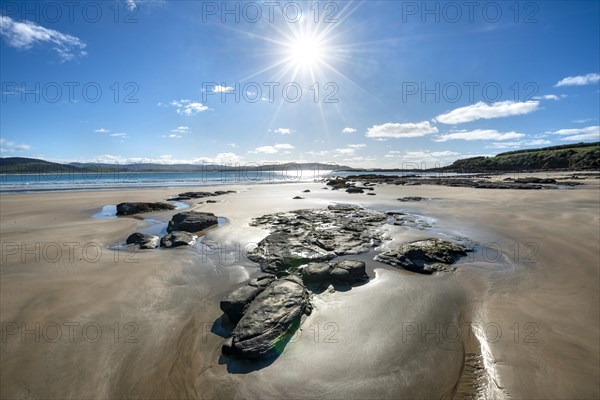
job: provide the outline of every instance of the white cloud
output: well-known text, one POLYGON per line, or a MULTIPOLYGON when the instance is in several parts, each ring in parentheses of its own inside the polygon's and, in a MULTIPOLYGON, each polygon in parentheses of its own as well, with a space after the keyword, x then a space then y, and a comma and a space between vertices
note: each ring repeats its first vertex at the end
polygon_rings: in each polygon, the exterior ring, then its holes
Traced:
POLYGON ((587 134, 581 134, 565 137, 560 139, 560 140, 565 141, 578 141, 589 140, 593 140, 597 141, 600 140, 600 136, 596 133, 589 133, 587 134))
POLYGON ((227 146, 234 148, 238 148, 239 146, 235 143, 228 143, 227 146))
POLYGON ((375 125, 368 129, 366 136, 372 138, 401 138, 418 137, 433 133, 437 133, 438 131, 437 127, 431 125, 429 121, 423 121, 416 123, 386 123, 382 125, 375 125))
POLYGON ((99 133, 107 133, 111 131, 109 130, 104 128, 101 128, 94 130, 94 132, 99 133))
POLYGON ((287 144, 276 144, 273 146, 262 146, 258 147, 253 151, 249 151, 249 153, 253 153, 274 154, 279 152, 279 150, 285 150, 294 149, 295 147, 290 144, 285 143, 287 144))
POLYGON ((126 6, 129 11, 134 11, 137 7, 136 1, 134 0, 126 0, 126 6))
POLYGON ((562 129, 553 132, 554 134, 563 135, 570 135, 559 140, 566 141, 591 140, 600 140, 600 126, 589 126, 584 128, 562 129))
POLYGON ((493 103, 489 105, 483 102, 479 102, 475 104, 455 109, 447 113, 439 115, 434 119, 437 122, 448 124, 459 124, 473 121, 481 119, 490 119, 510 116, 528 114, 538 109, 539 101, 531 101, 524 102, 504 101, 493 103))
POLYGON ((213 93, 229 92, 234 90, 234 88, 232 87, 226 86, 216 85, 214 89, 213 88, 213 93))
POLYGON ((346 146, 350 148, 356 148, 354 149, 366 147, 366 144, 350 144, 346 146))
POLYGON ((501 142, 496 142, 492 143, 485 148, 503 149, 514 148, 519 148, 523 146, 538 146, 547 145, 551 144, 551 141, 542 139, 537 139, 533 140, 525 141, 501 142))
POLYGON ((181 115, 190 116, 210 109, 201 103, 185 99, 183 99, 178 101, 176 100, 171 101, 170 105, 176 108, 177 113, 181 115))
POLYGON ((18 22, 7 16, 0 16, 0 33, 5 39, 9 46, 20 49, 31 49, 34 45, 45 44, 49 44, 58 55, 62 62, 69 61, 87 54, 84 50, 87 45, 77 37, 62 33, 58 31, 46 28, 30 21, 18 22))
POLYGON ((521 133, 514 132, 514 131, 503 133, 499 132, 496 130, 487 130, 477 129, 470 131, 462 131, 454 133, 444 134, 439 136, 434 140, 437 142, 444 142, 450 140, 465 140, 469 141, 476 140, 501 140, 518 139, 526 136, 521 133))
POLYGON ((329 154, 331 152, 324 150, 320 150, 322 151, 309 151, 306 153, 315 156, 324 156, 329 154))
POLYGON ((404 157, 409 158, 429 158, 444 157, 456 155, 459 155, 460 153, 449 151, 436 152, 422 151, 408 151, 404 156, 404 157))
POLYGON ((600 134, 600 126, 590 126, 583 128, 565 129, 561 129, 554 132, 553 131, 554 134, 563 135, 585 134, 593 134, 591 133, 598 135, 600 134))
POLYGON ((589 73, 585 75, 575 76, 571 76, 564 78, 557 83, 554 87, 571 86, 580 86, 594 84, 600 82, 600 74, 596 73, 589 73))
POLYGON ((355 133, 357 130, 355 128, 347 127, 342 130, 342 133, 346 133, 348 134, 355 133))
POLYGON ((6 140, 0 138, 0 153, 11 153, 27 151, 33 148, 29 145, 25 144, 20 144, 13 141, 6 140))
POLYGON ((178 134, 186 134, 190 132, 189 129, 189 127, 185 126, 180 126, 170 131, 173 133, 178 134))
POLYGON ((289 128, 278 128, 274 130, 269 130, 269 132, 271 132, 283 135, 288 135, 293 133, 295 131, 289 128))
POLYGON ((539 96, 535 96, 532 98, 539 100, 552 100, 557 101, 563 98, 567 97, 567 95, 561 94, 562 95, 548 94, 546 95, 539 96))
POLYGON ((240 162, 244 158, 234 153, 227 152, 225 153, 219 153, 214 157, 202 157, 191 159, 175 159, 170 155, 162 155, 158 158, 136 157, 127 157, 111 155, 101 155, 94 158, 89 162, 112 163, 126 164, 139 163, 177 164, 219 164, 240 162))
POLYGON ((127 133, 123 132, 120 132, 116 133, 112 133, 108 136, 114 137, 118 137, 125 138, 129 137, 127 135, 127 133))
POLYGON ((574 123, 585 123, 593 120, 590 118, 586 118, 584 119, 578 119, 571 121, 574 123))

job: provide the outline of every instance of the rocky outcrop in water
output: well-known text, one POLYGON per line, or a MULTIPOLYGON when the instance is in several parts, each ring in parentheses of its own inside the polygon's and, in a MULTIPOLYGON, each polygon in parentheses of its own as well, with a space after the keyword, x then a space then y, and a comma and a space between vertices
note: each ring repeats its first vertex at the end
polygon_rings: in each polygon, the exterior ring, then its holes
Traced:
POLYGON ((375 211, 366 210, 356 206, 344 205, 331 205, 326 209, 300 210, 268 215, 254 219, 251 225, 256 226, 267 226, 271 229, 271 233, 258 243, 257 247, 247 255, 250 260, 259 263, 263 271, 280 275, 299 272, 297 267, 312 262, 325 262, 342 255, 364 253, 381 244, 381 228, 387 219, 387 214, 375 211))
POLYGON ((470 250, 463 246, 455 243, 439 239, 427 239, 406 244, 399 248, 385 251, 376 256, 375 260, 397 267, 411 271, 424 274, 430 274, 440 271, 450 271, 454 269, 451 265, 459 259, 467 254, 470 250))
POLYGON ((149 235, 137 232, 132 234, 126 239, 126 243, 129 244, 138 245, 140 249, 156 249, 159 245, 159 237, 157 236, 149 235))
POLYGON ((182 231, 193 233, 201 231, 211 226, 219 224, 216 216, 211 213, 192 211, 186 211, 173 215, 173 216, 167 227, 167 232, 182 231))
POLYGON ((117 215, 130 215, 149 212, 171 210, 175 209, 175 206, 169 204, 157 202, 124 202, 116 205, 117 215))
POLYGON ((167 248, 184 246, 193 245, 197 239, 196 235, 188 232, 182 231, 174 231, 162 237, 160 240, 161 247, 165 247, 167 248))
POLYGON ((179 195, 168 200, 171 201, 178 201, 196 199, 201 199, 201 198, 217 196, 224 195, 237 192, 233 191, 216 191, 214 192, 186 192, 178 194, 179 195))
MULTIPOLYGON (((291 337, 300 324, 302 315, 310 313, 312 308, 309 299, 309 293, 299 277, 293 276, 286 276, 271 282, 253 299, 249 305, 245 306, 240 319, 230 336, 222 346, 222 353, 226 355, 233 355, 253 359, 267 358, 279 355, 286 343, 291 337)), ((250 288, 246 294, 239 293, 236 300, 226 300, 237 307, 253 294, 250 288)))

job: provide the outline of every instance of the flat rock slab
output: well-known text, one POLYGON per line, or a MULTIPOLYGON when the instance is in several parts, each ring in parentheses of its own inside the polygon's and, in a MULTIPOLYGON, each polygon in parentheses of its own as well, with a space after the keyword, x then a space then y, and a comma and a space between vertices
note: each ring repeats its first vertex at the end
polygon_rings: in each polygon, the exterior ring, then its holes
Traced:
POLYGON ((160 240, 161 247, 165 247, 167 248, 183 246, 193 245, 197 239, 196 235, 188 232, 182 231, 174 231, 162 237, 160 240))
POLYGON ((175 209, 174 205, 158 202, 124 202, 116 205, 117 215, 130 215, 149 212, 171 210, 175 209))
POLYGON ((222 354, 254 359, 262 359, 277 356, 282 352, 285 345, 300 324, 302 315, 310 312, 311 308, 309 300, 309 293, 299 278, 294 276, 288 276, 276 280, 271 283, 259 294, 255 298, 246 309, 231 335, 222 346, 222 354))
POLYGON ((182 231, 193 233, 201 231, 211 226, 219 224, 216 216, 211 213, 191 211, 187 211, 173 215, 172 220, 168 223, 167 232, 182 231))
POLYGON ((385 213, 363 209, 352 205, 331 205, 326 209, 298 210, 294 211, 267 215, 254 219, 251 225, 256 226, 268 226, 271 230, 271 234, 259 242, 256 248, 248 253, 248 258, 252 261, 259 263, 263 271, 279 275, 286 274, 299 274, 298 266, 314 262, 326 262, 342 255, 363 253, 371 250, 382 243, 382 229, 387 219, 385 213))
POLYGON ((451 271, 455 269, 451 265, 464 256, 471 250, 459 244, 439 239, 427 239, 406 244, 399 248, 385 251, 376 256, 375 260, 400 268, 419 273, 426 274, 430 274, 440 271, 451 271))

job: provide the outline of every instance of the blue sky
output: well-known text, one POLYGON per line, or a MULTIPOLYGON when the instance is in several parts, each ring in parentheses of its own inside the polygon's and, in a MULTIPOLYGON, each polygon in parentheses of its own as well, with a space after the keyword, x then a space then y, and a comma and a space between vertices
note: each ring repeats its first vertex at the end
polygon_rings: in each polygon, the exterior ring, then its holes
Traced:
POLYGON ((400 167, 408 163, 445 164, 457 158, 493 154, 514 149, 599 140, 600 34, 600 2, 476 2, 381 2, 248 2, 135 1, 109 2, 3 2, 0 36, 2 94, 0 127, 2 156, 38 157, 55 161, 260 163, 286 161, 321 162, 370 167, 400 167))

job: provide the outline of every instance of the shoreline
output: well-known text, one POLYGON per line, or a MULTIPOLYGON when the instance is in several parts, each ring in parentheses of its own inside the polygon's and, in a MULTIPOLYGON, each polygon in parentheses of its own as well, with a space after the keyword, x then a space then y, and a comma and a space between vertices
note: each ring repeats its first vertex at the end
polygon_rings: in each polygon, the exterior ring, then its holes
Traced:
MULTIPOLYGON (((94 393, 94 397, 183 398, 280 397, 289 392, 301 397, 352 398, 447 397, 474 390, 471 375, 481 363, 488 363, 484 370, 493 371, 502 396, 559 398, 570 397, 593 398, 599 391, 593 380, 598 377, 598 278, 597 257, 598 223, 598 180, 587 180, 588 185, 567 191, 544 191, 488 190, 426 185, 405 187, 379 184, 375 189, 376 197, 321 189, 324 183, 303 183, 251 185, 247 190, 217 198, 216 204, 191 204, 190 210, 209 211, 229 219, 229 224, 206 232, 206 240, 223 245, 255 243, 266 235, 266 230, 247 226, 252 218, 276 212, 327 207, 331 203, 352 203, 375 209, 398 209, 432 218, 435 231, 464 236, 484 244, 495 243, 511 265, 493 264, 476 254, 473 262, 460 262, 455 274, 419 275, 374 262, 367 265, 372 281, 345 292, 317 294, 315 312, 302 324, 300 337, 287 345, 282 355, 270 366, 244 373, 230 373, 219 357, 222 338, 210 331, 221 314, 217 304, 223 295, 257 273, 257 267, 231 260, 221 263, 185 248, 136 253, 137 263, 115 262, 114 254, 107 252, 95 264, 63 258, 56 263, 23 261, 11 255, 1 268, 2 322, 98 322, 106 331, 117 321, 121 330, 128 321, 138 324, 137 344, 105 339, 93 344, 78 336, 71 342, 64 336, 58 343, 22 341, 15 334, 2 344, 3 357, 16 368, 2 371, 2 397, 16 397, 26 391, 35 397, 74 398, 94 393), (465 361, 464 353, 475 353, 479 342, 468 342, 464 350, 448 339, 438 344, 433 333, 420 340, 422 322, 428 328, 470 321, 492 329, 497 324, 504 334, 498 341, 485 341, 492 358, 465 361), (535 241, 539 248, 534 264, 514 257, 510 244, 535 241), (79 367, 83 378, 76 381, 58 374, 54 363, 63 368, 79 367), (532 330, 523 328, 527 322, 537 323, 536 344, 522 341, 532 330), (36 383, 36 375, 53 379, 58 385, 48 389, 36 383), (424 201, 403 203, 394 199, 407 195, 424 197, 424 201), (335 330, 327 322, 337 324, 336 344, 323 341, 335 330), (560 228, 569 240, 547 234, 560 228), (111 383, 101 384, 100 364, 111 383), (557 379, 544 363, 561 371, 561 379, 557 379), (419 330, 402 341, 411 324, 419 330), (569 262, 561 253, 574 255, 578 263, 569 262), (37 354, 54 354, 44 362, 37 354), (15 375, 17 370, 28 371, 26 376, 15 375), (563 309, 572 311, 566 322, 563 309), (520 337, 514 342, 515 324, 520 337), (519 376, 510 371, 518 365, 519 376), (304 200, 291 199, 301 193, 304 200)), ((137 190, 0 194, 3 240, 27 244, 31 250, 34 243, 73 241, 97 243, 105 248, 112 242, 144 227, 145 221, 133 218, 91 219, 91 215, 105 205, 126 201, 162 201, 174 193, 168 188, 137 190)), ((174 212, 141 214, 145 218, 167 221, 174 212)), ((414 237, 417 232, 399 230, 399 241, 414 237)), ((239 185, 214 185, 214 189, 240 189, 239 185)))

